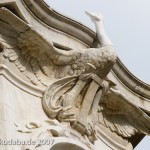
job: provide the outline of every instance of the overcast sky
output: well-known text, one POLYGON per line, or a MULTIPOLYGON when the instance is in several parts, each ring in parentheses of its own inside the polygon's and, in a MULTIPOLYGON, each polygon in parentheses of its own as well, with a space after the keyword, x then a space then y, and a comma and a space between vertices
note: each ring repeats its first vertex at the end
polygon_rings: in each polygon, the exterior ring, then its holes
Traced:
MULTIPOLYGON (((79 0, 45 0, 50 6, 59 12, 80 22, 84 24, 94 30, 94 24, 90 20, 84 13, 87 10, 93 12, 100 12, 104 15, 105 21, 105 29, 107 33, 114 45, 116 50, 119 57, 122 61, 125 66, 137 77, 146 83, 150 83, 150 0, 79 0)), ((137 146, 136 150, 150 150, 150 137, 143 140, 139 146, 137 146)))

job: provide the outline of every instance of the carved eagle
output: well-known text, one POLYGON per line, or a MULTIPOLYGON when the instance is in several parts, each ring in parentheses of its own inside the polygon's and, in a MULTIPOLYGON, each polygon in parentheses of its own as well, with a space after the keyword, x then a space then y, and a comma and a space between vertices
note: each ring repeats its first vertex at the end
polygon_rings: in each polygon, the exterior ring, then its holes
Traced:
POLYGON ((5 47, 4 53, 4 57, 9 59, 10 61, 15 63, 15 64, 19 69, 22 72, 30 79, 33 84, 37 85, 41 83, 46 86, 51 85, 49 84, 57 79, 69 76, 79 75, 88 72, 90 72, 91 68, 88 64, 95 66, 100 77, 103 78, 106 76, 112 67, 116 60, 116 55, 114 51, 112 46, 102 47, 102 48, 68 49, 63 47, 58 46, 53 42, 46 39, 33 28, 23 21, 18 17, 10 11, 5 8, 0 8, 1 13, 0 17, 1 17, 0 25, 1 23, 0 37, 0 41, 5 47), (9 29, 6 34, 6 28, 9 29), (5 14, 9 17, 4 17, 5 14))
MULTIPOLYGON (((96 73, 100 78, 104 79, 111 69, 114 64, 116 60, 116 55, 114 51, 112 46, 101 47, 101 48, 70 49, 63 47, 58 46, 53 42, 46 39, 35 29, 33 28, 27 23, 22 20, 6 8, 0 8, 0 42, 3 46, 2 47, 4 57, 7 58, 17 66, 20 71, 36 85, 42 84, 46 86, 50 85, 50 84, 60 78, 71 76, 80 75, 86 73, 91 72, 91 67, 86 64, 90 64, 96 68, 96 73)), ((113 131, 124 137, 129 137, 133 135, 137 132, 141 132, 146 134, 150 134, 150 117, 139 108, 130 102, 128 97, 121 93, 117 89, 111 88, 106 93, 100 103, 101 108, 99 114, 99 123, 104 125, 109 128, 113 131)))

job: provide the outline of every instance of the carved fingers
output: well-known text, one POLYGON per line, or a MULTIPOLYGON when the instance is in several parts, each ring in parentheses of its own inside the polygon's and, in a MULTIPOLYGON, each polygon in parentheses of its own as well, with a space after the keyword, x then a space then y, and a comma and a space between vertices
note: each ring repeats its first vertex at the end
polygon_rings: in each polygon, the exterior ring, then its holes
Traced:
POLYGON ((61 122, 74 122, 75 120, 75 113, 72 108, 72 106, 68 106, 64 108, 59 112, 58 116, 57 114, 57 119, 61 122))
POLYGON ((85 74, 81 74, 80 76, 80 80, 85 81, 93 77, 93 73, 87 73, 85 74))
POLYGON ((96 129, 93 123, 89 123, 86 129, 86 134, 88 137, 88 139, 93 143, 96 139, 97 141, 96 130, 96 129))
POLYGON ((124 93, 117 89, 117 88, 114 87, 109 89, 112 95, 113 94, 114 94, 119 97, 125 99, 127 99, 127 97, 124 93))

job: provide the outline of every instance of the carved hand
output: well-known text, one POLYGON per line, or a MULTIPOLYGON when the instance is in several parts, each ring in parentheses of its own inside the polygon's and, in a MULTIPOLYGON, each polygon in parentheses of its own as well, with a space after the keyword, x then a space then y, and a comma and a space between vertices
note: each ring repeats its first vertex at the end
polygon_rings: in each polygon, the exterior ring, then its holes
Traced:
POLYGON ((57 119, 62 122, 74 122, 75 120, 75 114, 72 109, 72 106, 68 106, 64 108, 63 107, 62 111, 59 111, 61 112, 57 115, 57 119))

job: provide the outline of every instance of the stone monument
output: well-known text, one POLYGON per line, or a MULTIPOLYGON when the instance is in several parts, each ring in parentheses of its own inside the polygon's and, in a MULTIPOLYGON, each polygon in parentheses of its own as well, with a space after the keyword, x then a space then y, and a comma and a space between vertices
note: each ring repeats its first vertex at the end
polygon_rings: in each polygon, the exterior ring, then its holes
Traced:
POLYGON ((114 50, 113 45, 107 36, 104 30, 103 16, 99 13, 95 13, 85 12, 95 25, 96 29, 96 35, 92 30, 68 17, 62 15, 50 7, 42 0, 1 0, 0 3, 0 104, 1 117, 0 130, 0 149, 7 150, 96 150, 132 150, 142 139, 146 135, 150 135, 150 86, 142 82, 130 73, 124 65, 122 64, 114 50))

